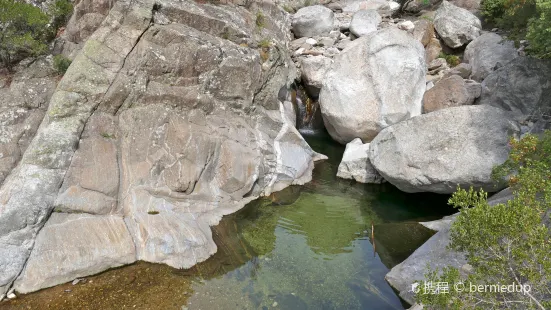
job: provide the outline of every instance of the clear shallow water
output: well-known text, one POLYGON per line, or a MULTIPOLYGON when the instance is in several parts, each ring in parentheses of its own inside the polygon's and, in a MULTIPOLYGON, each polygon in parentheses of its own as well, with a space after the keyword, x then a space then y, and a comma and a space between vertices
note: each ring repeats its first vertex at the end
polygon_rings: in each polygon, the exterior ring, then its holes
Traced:
POLYGON ((252 203, 239 212, 224 218, 214 230, 214 238, 220 250, 213 257, 189 270, 178 270, 162 265, 142 263, 109 271, 97 276, 88 278, 88 282, 75 285, 68 284, 23 296, 7 303, 0 303, 0 308, 13 309, 59 308, 104 309, 181 309, 183 305, 189 309, 403 309, 400 300, 383 278, 389 269, 403 260, 433 234, 416 221, 436 219, 453 212, 446 204, 447 196, 402 193, 390 185, 365 185, 335 178, 336 170, 344 149, 324 136, 307 138, 314 150, 330 156, 330 160, 317 164, 312 183, 299 187, 295 186, 252 203), (374 227, 375 247, 371 244, 372 227, 374 227))

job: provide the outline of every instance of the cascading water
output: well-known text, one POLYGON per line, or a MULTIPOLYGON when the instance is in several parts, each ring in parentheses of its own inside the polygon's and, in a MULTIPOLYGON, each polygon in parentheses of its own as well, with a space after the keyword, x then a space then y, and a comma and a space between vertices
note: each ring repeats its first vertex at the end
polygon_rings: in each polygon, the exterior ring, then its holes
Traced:
POLYGON ((291 85, 290 89, 283 89, 280 93, 280 98, 285 100, 291 102, 296 115, 296 127, 302 135, 313 135, 324 130, 324 125, 318 100, 318 98, 310 95, 307 91, 304 86, 295 83, 291 85))

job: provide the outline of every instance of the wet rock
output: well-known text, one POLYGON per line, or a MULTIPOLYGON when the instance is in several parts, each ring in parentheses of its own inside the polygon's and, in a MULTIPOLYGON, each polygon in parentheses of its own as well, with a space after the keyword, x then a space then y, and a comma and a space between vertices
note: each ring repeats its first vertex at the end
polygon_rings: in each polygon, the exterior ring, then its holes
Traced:
POLYGON ((451 48, 458 48, 470 42, 480 36, 481 26, 480 20, 472 13, 462 8, 457 7, 449 2, 444 0, 437 11, 434 20, 434 27, 447 46, 451 48))
POLYGON ((302 8, 293 15, 292 26, 292 30, 296 37, 311 37, 319 35, 327 35, 333 29, 334 19, 335 19, 333 11, 321 5, 315 5, 302 8))
POLYGON ((488 192, 494 192, 500 189, 500 184, 496 184, 491 177, 493 167, 502 163, 507 159, 509 150, 508 142, 510 137, 518 135, 519 127, 510 114, 500 109, 487 106, 460 106, 441 110, 415 117, 384 129, 371 143, 369 156, 372 164, 387 181, 406 192, 416 192, 453 193, 458 186, 480 188, 488 192))
POLYGON ((450 239, 449 228, 444 228, 438 232, 433 236, 404 261, 390 270, 385 277, 389 284, 399 292, 400 297, 410 304, 415 304, 414 294, 412 291, 412 285, 416 282, 423 282, 427 271, 427 263, 433 269, 440 269, 448 266, 459 268, 466 264, 466 260, 463 254, 447 249, 450 239))
POLYGON ((357 138, 347 144, 342 160, 338 168, 337 177, 348 179, 353 179, 361 183, 382 183, 384 180, 373 167, 370 162, 368 157, 369 143, 363 144, 361 139, 357 138))
POLYGON ((455 75, 441 80, 432 88, 424 94, 423 103, 423 112, 427 113, 447 108, 465 105, 471 105, 478 96, 480 96, 480 84, 469 84, 465 83, 464 79, 459 76, 455 75), (475 88, 479 88, 477 92, 475 88))
POLYGON ((360 10, 353 15, 350 25, 350 32, 356 36, 356 37, 360 37, 365 36, 373 32, 377 31, 377 26, 381 23, 382 19, 380 15, 378 14, 376 10, 360 10))
POLYGON ((341 143, 345 144, 358 137, 364 141, 371 141, 381 129, 421 113, 421 103, 423 94, 425 90, 425 72, 426 68, 422 44, 403 31, 393 28, 386 28, 356 40, 335 58, 330 70, 326 74, 320 94, 320 105, 325 125, 332 138, 341 143))
POLYGON ((472 69, 471 79, 478 81, 482 81, 493 71, 500 67, 505 65, 519 55, 512 41, 507 41, 497 34, 489 32, 491 33, 486 33, 477 38, 467 45, 464 55, 464 60, 471 65, 472 69))

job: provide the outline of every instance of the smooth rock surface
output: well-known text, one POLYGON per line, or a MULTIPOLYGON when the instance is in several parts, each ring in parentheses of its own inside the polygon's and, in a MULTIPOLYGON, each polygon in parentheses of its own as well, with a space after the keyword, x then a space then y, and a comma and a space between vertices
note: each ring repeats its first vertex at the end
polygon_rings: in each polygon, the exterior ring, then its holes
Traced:
POLYGON ((480 32, 482 27, 479 18, 470 12, 462 8, 457 7, 449 2, 444 0, 436 12, 434 19, 434 23, 435 29, 448 47, 453 48, 458 48, 470 42, 480 36, 480 32))
POLYGON ((447 108, 465 105, 469 105, 473 104, 474 100, 480 96, 481 86, 477 83, 466 83, 464 79, 457 75, 453 75, 441 80, 436 83, 434 87, 429 90, 424 94, 423 103, 423 112, 427 113, 447 108))
POLYGON ((335 18, 332 10, 320 5, 313 5, 315 6, 310 6, 299 9, 293 16, 292 23, 292 28, 293 32, 297 38, 302 37, 311 37, 321 35, 328 35, 333 28, 335 18))
POLYGON ((134 245, 122 217, 114 215, 97 216, 85 214, 54 213, 40 232, 36 239, 34 248, 25 268, 14 285, 17 292, 25 293, 67 282, 77 278, 100 272, 107 269, 132 263, 136 260, 134 245))
POLYGON ((500 109, 487 106, 462 106, 437 111, 413 118, 384 129, 371 143, 369 156, 372 164, 387 181, 406 192, 431 192, 444 194, 453 193, 459 185, 464 188, 481 188, 488 192, 494 192, 502 188, 492 180, 491 175, 493 167, 502 163, 507 159, 509 151, 508 141, 510 137, 518 135, 519 127, 510 114, 500 109))
POLYGON ((358 137, 364 141, 369 142, 385 127, 405 120, 421 113, 422 96, 425 90, 425 74, 426 66, 424 58, 424 50, 422 44, 403 31, 393 28, 386 28, 356 40, 335 58, 330 70, 326 74, 320 94, 320 105, 325 125, 332 138, 341 143, 345 144, 358 137))
POLYGON ((382 183, 384 180, 373 167, 370 162, 368 157, 369 143, 363 144, 361 139, 357 138, 346 145, 346 148, 341 163, 339 164, 337 176, 338 177, 346 179, 353 179, 361 183, 382 183))
POLYGON ((482 83, 482 93, 479 103, 485 105, 489 105, 513 112, 518 120, 523 121, 529 120, 535 123, 540 120, 545 121, 545 115, 551 115, 551 71, 551 61, 547 60, 540 60, 529 57, 518 57, 506 65, 491 73, 488 76, 482 83))
POLYGON ((514 42, 506 40, 496 33, 489 32, 482 35, 471 42, 467 46, 464 53, 464 60, 471 65, 472 69, 471 79, 482 82, 493 70, 505 65, 518 56, 518 52, 514 46, 514 42))
POLYGON ((360 10, 353 15, 350 25, 350 32, 356 36, 356 37, 360 37, 365 36, 373 32, 377 31, 377 26, 381 23, 382 19, 378 12, 375 10, 360 10))

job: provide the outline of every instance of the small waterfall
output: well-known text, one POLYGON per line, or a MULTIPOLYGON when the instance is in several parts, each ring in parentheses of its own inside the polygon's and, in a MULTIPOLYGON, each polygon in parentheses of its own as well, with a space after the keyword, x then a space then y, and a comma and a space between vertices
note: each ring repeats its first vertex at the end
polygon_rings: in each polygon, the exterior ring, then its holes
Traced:
POLYGON ((312 135, 324 130, 324 126, 320 107, 317 98, 312 98, 302 85, 294 85, 291 91, 291 101, 295 109, 297 116, 296 127, 302 135, 312 135))

